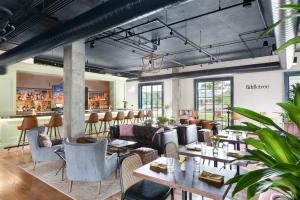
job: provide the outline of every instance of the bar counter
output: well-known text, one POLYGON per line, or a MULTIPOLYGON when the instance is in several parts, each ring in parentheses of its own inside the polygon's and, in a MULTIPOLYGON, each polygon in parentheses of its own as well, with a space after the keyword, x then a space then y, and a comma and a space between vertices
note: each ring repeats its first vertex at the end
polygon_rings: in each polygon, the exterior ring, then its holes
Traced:
MULTIPOLYGON (((36 116, 38 121, 38 126, 44 126, 44 124, 47 124, 50 120, 51 116, 54 112, 39 112, 35 114, 29 113, 17 113, 19 114, 13 113, 15 114, 6 113, 0 114, 0 151, 4 149, 4 147, 14 145, 16 145, 18 141, 21 131, 17 130, 17 126, 21 125, 23 120, 23 117, 28 116, 36 116)), ((88 119, 91 112, 97 112, 99 116, 99 118, 104 117, 105 112, 109 110, 86 110, 85 117, 86 121, 88 119)), ((121 110, 113 110, 112 113, 113 117, 117 116, 118 111, 124 111, 125 115, 127 115, 128 110, 123 110, 119 109, 121 110)), ((60 132, 63 137, 63 127, 60 127, 60 132)), ((97 130, 99 130, 100 126, 100 122, 97 125, 97 130)), ((138 111, 134 111, 135 115, 138 111)), ((59 113, 62 114, 64 113, 59 113)))

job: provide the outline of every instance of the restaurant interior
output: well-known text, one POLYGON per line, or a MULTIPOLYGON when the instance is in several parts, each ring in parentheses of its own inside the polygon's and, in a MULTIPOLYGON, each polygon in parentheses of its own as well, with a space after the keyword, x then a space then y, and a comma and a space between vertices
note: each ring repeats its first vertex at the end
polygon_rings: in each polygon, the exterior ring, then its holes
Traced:
POLYGON ((0 200, 30 200, 34 199, 85 200, 210 200, 300 200, 300 62, 299 15, 300 5, 299 0, 86 0, 0 0, 0 200))

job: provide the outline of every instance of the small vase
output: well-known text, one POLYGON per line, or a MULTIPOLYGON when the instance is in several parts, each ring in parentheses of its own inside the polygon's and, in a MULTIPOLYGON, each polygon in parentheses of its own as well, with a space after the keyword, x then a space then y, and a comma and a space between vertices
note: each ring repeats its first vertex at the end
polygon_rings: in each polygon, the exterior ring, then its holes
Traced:
POLYGON ((213 154, 218 154, 218 150, 219 142, 212 142, 213 150, 213 154))

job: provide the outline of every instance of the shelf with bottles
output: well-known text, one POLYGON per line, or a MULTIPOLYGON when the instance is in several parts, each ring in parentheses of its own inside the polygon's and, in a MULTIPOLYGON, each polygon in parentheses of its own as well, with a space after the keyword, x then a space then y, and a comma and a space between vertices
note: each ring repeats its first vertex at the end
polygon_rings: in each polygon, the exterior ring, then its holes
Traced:
POLYGON ((109 106, 109 102, 108 93, 106 92, 90 91, 88 92, 88 96, 89 108, 92 109, 107 109, 109 106))
POLYGON ((17 88, 16 95, 16 103, 17 111, 21 112, 24 111, 30 111, 34 109, 38 111, 46 111, 51 109, 51 90, 47 89, 33 89, 21 88, 17 88))

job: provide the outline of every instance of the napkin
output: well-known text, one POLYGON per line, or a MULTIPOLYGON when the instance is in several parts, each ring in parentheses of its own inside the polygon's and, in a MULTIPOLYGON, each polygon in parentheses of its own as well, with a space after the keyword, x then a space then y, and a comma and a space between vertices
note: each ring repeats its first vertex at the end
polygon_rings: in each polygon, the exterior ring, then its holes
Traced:
POLYGON ((216 174, 211 173, 206 171, 203 171, 199 176, 199 180, 200 180, 209 184, 212 185, 220 187, 221 186, 224 184, 224 176, 216 174))
POLYGON ((186 146, 186 150, 195 151, 201 151, 201 147, 198 145, 186 145, 185 148, 186 146))
POLYGON ((241 155, 237 152, 227 152, 227 156, 233 157, 235 158, 239 158, 243 155, 241 155))
POLYGON ((156 172, 168 173, 167 172, 167 165, 165 164, 158 163, 156 162, 152 162, 154 163, 150 163, 150 169, 156 172))

